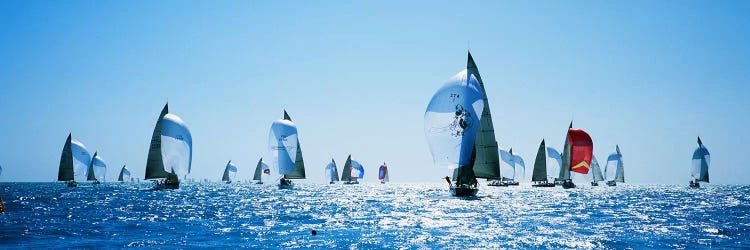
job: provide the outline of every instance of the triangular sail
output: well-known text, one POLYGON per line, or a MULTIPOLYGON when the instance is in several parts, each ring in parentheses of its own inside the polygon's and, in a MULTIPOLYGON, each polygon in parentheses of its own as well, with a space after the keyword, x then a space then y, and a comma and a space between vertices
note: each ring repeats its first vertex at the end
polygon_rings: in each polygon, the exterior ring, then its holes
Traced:
POLYGON ((339 181, 338 173, 336 164, 333 158, 332 161, 328 164, 326 165, 325 170, 325 178, 328 179, 329 182, 332 182, 339 181))
POLYGON ((99 154, 95 152, 94 156, 92 159, 89 170, 88 179, 86 180, 93 181, 104 181, 106 178, 106 164, 99 154))
POLYGON ((124 165, 123 166, 118 176, 118 181, 125 181, 131 177, 131 173, 128 168, 124 165))
POLYGON ((351 174, 352 170, 351 155, 349 155, 345 163, 343 170, 342 169, 341 181, 352 181, 351 174))
POLYGON ((592 172, 591 170, 592 176, 592 180, 597 181, 604 181, 604 178, 598 162, 595 157, 594 155, 592 158, 591 164, 592 172))
POLYGON ((263 158, 260 158, 256 166, 253 177, 253 180, 257 181, 261 181, 262 179, 262 175, 265 174, 270 174, 270 170, 268 165, 264 162, 263 163, 263 158))
POLYGON ((475 76, 482 94, 482 99, 484 107, 481 113, 481 115, 475 141, 476 155, 473 165, 473 169, 474 173, 477 178, 485 178, 490 179, 495 178, 499 178, 501 174, 499 169, 500 165, 498 153, 498 146, 495 135, 492 118, 489 106, 488 99, 482 79, 477 66, 469 52, 467 62, 467 70, 475 76))
POLYGON ((224 173, 223 173, 222 177, 222 181, 227 182, 232 181, 236 175, 238 169, 237 168, 230 160, 225 167, 224 173))
POLYGON ((536 156, 532 173, 532 181, 543 181, 547 180, 547 167, 546 147, 544 138, 540 144, 540 145, 536 156))
POLYGON ((617 165, 617 169, 614 181, 623 183, 625 182, 624 171, 624 165, 622 157, 622 153, 620 151, 619 146, 616 146, 616 151, 620 156, 620 158, 617 165))
POLYGON ((619 182, 624 182, 624 172, 622 160, 622 155, 619 151, 619 146, 616 151, 608 156, 607 160, 607 164, 605 167, 605 175, 606 179, 619 182))
POLYGON ((692 178, 698 181, 705 182, 709 182, 709 175, 708 170, 710 163, 710 154, 706 147, 702 143, 702 142, 698 136, 698 148, 696 148, 693 154, 692 160, 691 175, 692 178))
MULTIPOLYGON (((299 141, 299 137, 295 132, 295 136, 296 144, 296 150, 293 169, 292 171, 284 174, 284 178, 289 179, 305 179, 306 177, 302 152, 299 141)), ((293 123, 288 113, 284 109, 284 120, 286 120, 293 123)), ((296 124, 295 126, 295 131, 296 132, 296 124)))
MULTIPOLYGON (((161 129, 162 119, 168 112, 168 104, 165 104, 158 118, 152 134, 152 138, 150 144, 144 180, 163 178, 167 178, 169 174, 165 169, 162 158, 161 148, 161 129)), ((176 180, 176 175, 172 177, 176 180)))
POLYGON ((185 176, 191 172, 192 158, 192 136, 185 122, 179 117, 171 113, 167 113, 162 119, 161 128, 161 153, 164 166, 164 170, 172 174, 174 179, 179 181, 178 176, 185 176))
POLYGON ((87 181, 95 181, 97 180, 95 176, 94 167, 94 162, 98 155, 98 152, 95 152, 94 156, 93 156, 92 160, 89 164, 87 171, 87 181))
POLYGON ((91 156, 83 143, 72 139, 72 133, 67 138, 62 152, 58 175, 58 181, 74 181, 76 176, 84 177, 87 172, 86 171, 91 161, 91 156))

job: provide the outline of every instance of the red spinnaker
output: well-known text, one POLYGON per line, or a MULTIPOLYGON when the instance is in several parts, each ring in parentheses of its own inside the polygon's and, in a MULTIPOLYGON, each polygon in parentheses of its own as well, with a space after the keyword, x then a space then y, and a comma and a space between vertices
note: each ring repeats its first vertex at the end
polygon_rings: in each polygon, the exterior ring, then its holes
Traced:
POLYGON ((571 171, 583 174, 588 174, 592 158, 593 150, 593 143, 590 136, 583 130, 579 129, 570 128, 568 135, 568 142, 570 146, 570 161, 571 171))
POLYGON ((381 181, 386 178, 385 177, 387 173, 387 171, 388 171, 386 166, 385 165, 381 165, 379 169, 379 180, 381 180, 381 181))

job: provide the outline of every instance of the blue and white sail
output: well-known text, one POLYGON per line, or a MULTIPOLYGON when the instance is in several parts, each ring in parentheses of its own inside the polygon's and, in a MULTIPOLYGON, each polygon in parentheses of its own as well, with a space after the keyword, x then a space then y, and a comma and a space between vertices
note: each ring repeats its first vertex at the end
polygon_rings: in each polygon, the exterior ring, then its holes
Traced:
POLYGON ((129 169, 124 165, 123 166, 118 176, 118 181, 120 181, 120 182, 129 180, 131 177, 131 173, 129 169))
POLYGON ((332 158, 332 160, 325 168, 325 179, 330 182, 334 182, 339 181, 338 172, 336 164, 334 160, 332 158))
POLYGON ((231 160, 230 160, 225 167, 222 177, 222 181, 225 182, 230 182, 234 181, 237 173, 237 166, 232 163, 231 160))
POLYGON ((185 122, 179 117, 171 113, 167 113, 161 120, 161 154, 163 163, 164 171, 175 174, 178 177, 183 177, 191 172, 192 156, 192 136, 185 122))
POLYGON ((525 163, 522 157, 518 155, 514 154, 512 155, 515 166, 519 166, 521 168, 518 168, 514 167, 515 171, 514 179, 524 179, 525 177, 525 163))
POLYGON ((483 95, 476 77, 466 69, 455 75, 434 94, 428 106, 424 116, 426 137, 433 157, 434 165, 440 168, 454 169, 471 164, 471 157, 482 112, 484 108, 483 95))
POLYGON ((351 163, 351 169, 352 167, 351 173, 351 177, 356 180, 357 179, 362 179, 365 173, 363 165, 358 162, 354 160, 352 160, 351 163))
POLYGON ((513 154, 512 147, 509 151, 503 150, 505 149, 500 149, 500 157, 505 164, 501 164, 501 172, 502 176, 506 178, 515 180, 518 174, 519 179, 522 179, 525 175, 525 164, 523 160, 520 156, 513 154), (520 165, 520 170, 516 167, 520 165))
POLYGON ((278 171, 279 175, 284 175, 294 171, 297 153, 298 137, 296 125, 290 120, 282 119, 273 122, 269 134, 269 142, 270 162, 278 171))
POLYGON ((87 177, 87 170, 91 162, 92 157, 83 143, 72 139, 72 134, 69 134, 63 149, 60 162, 58 176, 58 181, 84 181, 87 177))
POLYGON ((624 167, 622 159, 622 155, 619 149, 619 146, 616 146, 616 151, 608 156, 607 161, 605 168, 604 173, 606 180, 610 181, 621 182, 625 182, 624 177, 624 167))
POLYGON ((553 178, 557 178, 563 163, 562 154, 558 151, 552 147, 547 146, 547 153, 548 159, 554 160, 554 163, 550 162, 548 162, 547 166, 547 170, 548 176, 549 176, 553 178))
POLYGON ((91 164, 95 180, 102 182, 104 182, 106 177, 106 164, 103 159, 99 154, 95 154, 95 155, 92 160, 91 164))
POLYGON ((709 182, 709 175, 708 170, 710 163, 710 153, 702 142, 698 136, 698 147, 694 151, 692 158, 691 174, 692 180, 704 182, 709 182))

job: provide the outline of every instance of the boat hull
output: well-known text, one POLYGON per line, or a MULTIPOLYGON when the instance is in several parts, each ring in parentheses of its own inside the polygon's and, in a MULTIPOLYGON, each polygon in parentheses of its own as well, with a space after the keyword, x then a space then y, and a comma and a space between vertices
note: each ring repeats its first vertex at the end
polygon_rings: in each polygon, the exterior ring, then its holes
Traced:
POLYGON ((77 187, 78 183, 77 185, 77 182, 73 181, 68 181, 67 183, 67 187, 72 187, 70 188, 74 187, 77 187))
POLYGON ((487 186, 501 187, 508 186, 508 184, 504 182, 500 181, 496 181, 498 180, 494 181, 493 181, 487 184, 487 186))
POLYGON ((359 182, 357 181, 349 181, 342 183, 345 184, 350 185, 353 184, 359 184, 359 182))
POLYGON ((607 184, 609 186, 616 186, 616 182, 614 181, 608 181, 607 184))
POLYGON ((693 182, 691 181, 689 185, 690 188, 700 188, 700 186, 699 182, 695 181, 697 182, 693 182))
POLYGON ((599 186, 598 182, 591 182, 591 186, 599 186))
POLYGON ((478 188, 466 187, 458 187, 452 186, 451 188, 450 186, 450 191, 453 196, 460 197, 468 197, 475 196, 478 192, 478 188))
POLYGON ((538 183, 532 184, 532 187, 554 187, 556 186, 555 183, 551 182, 542 182, 538 183))
POLYGON ((565 180, 564 182, 563 180, 562 187, 565 189, 575 188, 577 186, 571 181, 573 180, 565 180))

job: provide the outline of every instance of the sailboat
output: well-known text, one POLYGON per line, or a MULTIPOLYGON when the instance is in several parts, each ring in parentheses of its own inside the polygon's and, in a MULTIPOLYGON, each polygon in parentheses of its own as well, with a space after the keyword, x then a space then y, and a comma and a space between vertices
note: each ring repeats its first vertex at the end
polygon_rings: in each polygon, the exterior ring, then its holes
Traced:
POLYGON ((378 172, 378 179, 380 180, 381 184, 384 184, 389 181, 389 173, 388 168, 385 162, 380 166, 378 172))
POLYGON ((532 172, 532 183, 533 181, 532 187, 554 187, 556 183, 552 182, 548 182, 547 169, 547 155, 548 150, 545 144, 545 140, 543 139, 539 147, 535 160, 534 166, 532 172))
POLYGON ((561 169, 560 178, 564 189, 574 188, 575 184, 572 182, 571 171, 583 174, 588 174, 593 153, 593 143, 589 135, 584 130, 572 128, 572 122, 571 122, 567 133, 562 158, 563 161, 561 169))
POLYGON ((98 154, 96 151, 90 163, 88 168, 87 181, 91 181, 95 184, 101 184, 105 180, 106 174, 106 165, 103 159, 98 154))
POLYGON ((334 184, 334 183, 339 181, 338 172, 336 164, 333 158, 330 163, 325 167, 325 178, 329 180, 329 184, 334 184))
POLYGON ((616 151, 608 156, 607 163, 605 167, 605 174, 608 180, 607 183, 608 186, 616 186, 616 182, 625 183, 624 176, 624 168, 622 159, 622 155, 618 145, 616 145, 616 151))
POLYGON ((69 134, 66 140, 66 142, 62 151, 58 174, 58 181, 67 182, 68 187, 76 187, 77 183, 74 176, 85 176, 87 169, 91 162, 91 156, 83 143, 72 139, 72 134, 69 134))
POLYGON ((349 155, 343 169, 342 174, 341 181, 344 181, 344 184, 359 184, 358 180, 363 178, 364 174, 364 167, 360 163, 355 160, 351 160, 351 155, 349 155))
MULTIPOLYGON (((561 180, 562 172, 562 166, 563 164, 562 155, 559 151, 552 147, 549 146, 546 148, 547 152, 547 156, 552 159, 557 163, 555 168, 556 172, 561 173, 556 177, 552 177, 550 178, 554 181, 552 183, 555 185, 562 185, 562 178, 561 180)), ((548 171, 549 173, 553 173, 553 171, 548 171)))
POLYGON ((698 138, 698 148, 696 148, 693 154, 692 161, 691 172, 691 176, 690 187, 696 188, 700 187, 700 182, 709 182, 709 175, 708 170, 710 163, 710 153, 702 142, 699 136, 698 138))
POLYGON ((451 194, 455 196, 475 196, 478 191, 476 178, 500 178, 498 152, 489 112, 484 113, 487 101, 476 66, 470 54, 468 55, 467 69, 456 74, 433 95, 424 116, 426 137, 432 154, 434 163, 437 167, 452 169, 454 182, 450 183, 450 178, 446 176, 451 194))
POLYGON ((256 166, 254 173, 253 180, 256 181, 256 184, 263 184, 263 175, 270 175, 270 169, 268 165, 264 162, 262 158, 260 158, 256 166))
MULTIPOLYGON (((516 165, 520 165, 525 171, 525 165, 521 157, 513 154, 513 149, 511 148, 508 152, 500 148, 500 156, 502 160, 506 163, 509 168, 506 172, 510 172, 510 177, 506 176, 501 177, 500 181, 495 181, 487 185, 490 186, 516 186, 520 183, 515 179, 516 169, 516 165), (496 183, 499 182, 499 185, 496 183)), ((501 169, 501 173, 503 172, 501 169)))
POLYGON ((192 139, 190 131, 184 121, 180 117, 168 112, 168 104, 165 105, 158 118, 153 132, 148 155, 144 180, 153 180, 156 184, 156 189, 178 189, 180 181, 179 176, 185 176, 191 172, 192 154, 192 139))
POLYGON ((297 128, 286 111, 284 109, 284 118, 276 121, 272 124, 269 136, 269 144, 274 157, 274 162, 282 178, 280 180, 279 188, 286 189, 294 188, 291 179, 305 179, 305 172, 301 149, 299 145, 297 128))
POLYGON ((596 160, 595 156, 592 156, 591 167, 591 171, 590 171, 592 179, 591 186, 599 186, 598 182, 600 181, 604 181, 604 178, 601 170, 597 160, 596 160))
POLYGON ((228 184, 231 184, 236 175, 238 169, 237 169, 236 165, 232 164, 230 160, 225 167, 222 177, 222 181, 228 184))
POLYGON ((120 172, 118 176, 118 181, 121 182, 131 179, 131 173, 127 167, 125 166, 127 165, 123 165, 120 172))

